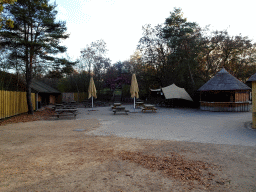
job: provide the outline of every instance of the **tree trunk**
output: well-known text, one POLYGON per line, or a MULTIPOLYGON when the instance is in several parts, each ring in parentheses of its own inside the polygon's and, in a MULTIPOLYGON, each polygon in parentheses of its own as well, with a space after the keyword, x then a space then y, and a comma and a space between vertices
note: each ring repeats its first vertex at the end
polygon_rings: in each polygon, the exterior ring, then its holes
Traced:
POLYGON ((34 112, 32 103, 31 92, 31 79, 29 83, 27 80, 27 94, 26 92, 27 100, 28 110, 28 114, 32 114, 33 116, 34 112))
POLYGON ((188 66, 191 79, 193 84, 193 89, 195 85, 195 84, 192 73, 190 67, 189 63, 187 61, 188 66))
MULTIPOLYGON (((31 90, 32 74, 32 64, 30 59, 29 61, 28 48, 27 46, 26 49, 26 62, 25 60, 26 64, 26 92, 27 92, 26 94, 27 98, 28 114, 32 114, 32 115, 34 114, 32 102, 31 95, 31 90)), ((26 36, 25 37, 26 39, 26 36)))
MULTIPOLYGON (((26 86, 27 90, 27 100, 28 110, 28 114, 32 114, 33 116, 34 112, 32 103, 31 92, 32 75, 32 74, 33 54, 34 56, 33 50, 34 52, 34 47, 32 46, 30 46, 30 51, 28 56, 28 48, 27 51, 27 62, 26 66, 27 64, 26 76, 27 88, 26 86)), ((33 27, 31 23, 31 32, 30 36, 32 42, 33 40, 33 33, 32 31, 33 27)), ((29 27, 28 30, 29 32, 29 27)))
POLYGON ((27 95, 26 93, 27 98, 28 114, 32 114, 32 115, 34 114, 32 102, 31 95, 31 91, 32 75, 32 70, 31 65, 30 67, 27 61, 26 66, 26 87, 27 95))

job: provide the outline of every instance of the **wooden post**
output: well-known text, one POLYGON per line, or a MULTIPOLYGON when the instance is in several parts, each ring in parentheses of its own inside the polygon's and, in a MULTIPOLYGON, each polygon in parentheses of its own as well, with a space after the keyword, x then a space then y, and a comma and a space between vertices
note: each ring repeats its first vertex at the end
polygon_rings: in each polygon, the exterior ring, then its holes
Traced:
POLYGON ((252 119, 253 123, 252 124, 252 128, 256 129, 256 81, 252 81, 252 119))

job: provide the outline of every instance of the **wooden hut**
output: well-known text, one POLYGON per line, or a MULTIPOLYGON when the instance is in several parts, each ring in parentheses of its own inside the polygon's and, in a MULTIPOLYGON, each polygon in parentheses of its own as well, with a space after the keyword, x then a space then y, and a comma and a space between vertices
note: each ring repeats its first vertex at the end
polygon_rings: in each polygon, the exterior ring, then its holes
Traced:
POLYGON ((37 95, 38 107, 36 108, 39 108, 44 105, 46 105, 58 103, 61 101, 61 92, 59 92, 59 91, 40 81, 33 79, 31 85, 32 91, 36 93, 37 95))
POLYGON ((247 82, 252 82, 252 123, 253 121, 252 125, 252 128, 256 129, 256 73, 250 77, 247 82))
POLYGON ((211 79, 200 88, 198 90, 200 93, 200 110, 217 111, 225 111, 236 112, 249 111, 249 96, 251 88, 246 85, 230 74, 224 69, 224 68, 220 71, 211 79))

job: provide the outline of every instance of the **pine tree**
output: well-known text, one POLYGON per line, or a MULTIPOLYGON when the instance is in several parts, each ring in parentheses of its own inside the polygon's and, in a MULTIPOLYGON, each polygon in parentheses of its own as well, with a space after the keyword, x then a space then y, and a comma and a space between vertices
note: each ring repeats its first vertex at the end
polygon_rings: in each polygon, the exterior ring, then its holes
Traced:
POLYGON ((20 68, 24 70, 26 79, 27 91, 27 95, 28 113, 33 115, 33 108, 31 100, 31 85, 33 72, 36 67, 49 67, 60 64, 60 59, 56 58, 56 54, 66 52, 66 47, 60 45, 60 41, 69 37, 66 33, 66 23, 62 21, 56 21, 57 12, 55 9, 57 5, 50 5, 48 0, 18 0, 15 4, 6 6, 4 10, 4 15, 10 17, 14 22, 14 27, 12 28, 5 26, 1 29, 0 34, 1 39, 0 46, 6 48, 10 53, 10 58, 14 58, 18 61, 20 68))
POLYGON ((1 17, 3 16, 1 15, 4 9, 4 5, 8 4, 12 4, 18 0, 0 0, 0 27, 1 29, 4 24, 4 20, 5 22, 5 23, 8 27, 12 28, 13 26, 13 21, 10 19, 5 20, 1 17))
POLYGON ((198 47, 201 35, 199 26, 194 22, 188 22, 186 18, 184 18, 181 9, 176 8, 171 13, 170 17, 166 19, 165 23, 165 27, 163 29, 163 37, 166 39, 168 47, 173 51, 169 56, 168 61, 169 66, 173 72, 171 76, 175 77, 179 82, 174 82, 180 86, 188 88, 186 89, 191 89, 192 93, 195 89, 196 91, 194 76, 196 69, 198 65, 195 58, 196 58, 199 51, 198 47))

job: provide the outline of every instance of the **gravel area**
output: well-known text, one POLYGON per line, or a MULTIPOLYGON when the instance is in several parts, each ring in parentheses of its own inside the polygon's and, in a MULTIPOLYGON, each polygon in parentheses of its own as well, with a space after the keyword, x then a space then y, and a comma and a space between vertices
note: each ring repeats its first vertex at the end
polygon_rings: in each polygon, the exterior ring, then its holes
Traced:
POLYGON ((134 110, 132 105, 124 105, 130 112, 127 116, 124 112, 116 115, 115 116, 109 107, 95 107, 92 112, 90 108, 79 108, 79 113, 76 119, 86 119, 97 118, 100 122, 101 126, 98 129, 91 131, 85 134, 92 135, 106 136, 113 135, 123 137, 160 140, 185 141, 204 143, 237 145, 246 146, 256 146, 256 130, 251 128, 252 114, 251 112, 214 112, 202 111, 198 109, 172 108, 165 108, 157 107, 158 109, 156 113, 148 112, 144 113, 139 109, 134 110))
MULTIPOLYGON (((256 167, 255 161, 256 157, 255 136, 256 130, 250 129, 251 119, 251 113, 220 113, 206 112, 194 109, 184 109, 158 108, 157 113, 142 113, 138 108, 134 113, 114 115, 109 107, 100 107, 93 110, 79 107, 79 113, 76 119, 72 117, 51 117, 53 111, 49 109, 36 112, 34 116, 25 114, 2 121, 0 128, 0 191, 190 191, 194 192, 205 191, 256 191, 255 179, 256 167)), ((132 105, 125 105, 133 113, 132 105)))

